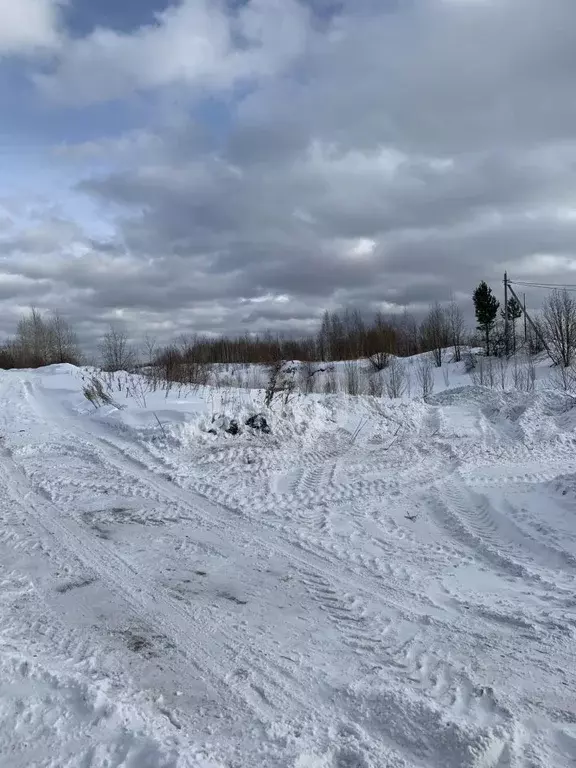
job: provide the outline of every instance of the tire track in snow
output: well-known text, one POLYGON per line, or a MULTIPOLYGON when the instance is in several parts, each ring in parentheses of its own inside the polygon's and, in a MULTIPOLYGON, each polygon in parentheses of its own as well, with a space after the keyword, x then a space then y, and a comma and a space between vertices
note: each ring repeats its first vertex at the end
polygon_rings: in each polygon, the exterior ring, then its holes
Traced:
POLYGON ((228 535, 232 525, 239 543, 257 544, 263 551, 271 551, 284 557, 287 561, 315 571, 322 575, 329 571, 331 577, 345 589, 358 589, 371 595, 382 594, 383 586, 387 586, 386 600, 397 606, 404 603, 405 594, 394 585, 383 581, 381 576, 373 573, 353 574, 355 578, 352 582, 343 569, 349 562, 341 560, 342 551, 337 548, 337 556, 320 541, 308 542, 304 539, 291 540, 283 538, 283 529, 271 524, 266 517, 260 519, 274 535, 273 540, 255 535, 251 524, 235 511, 233 506, 219 499, 212 500, 193 490, 184 489, 168 480, 161 474, 151 473, 140 459, 124 452, 123 448, 105 437, 92 435, 79 428, 82 439, 92 439, 96 451, 100 445, 103 460, 137 478, 139 484, 147 485, 165 499, 171 499, 188 511, 189 519, 200 518, 228 535))
POLYGON ((276 480, 275 485, 277 489, 285 487, 285 491, 276 495, 280 498, 301 500, 315 496, 319 488, 325 489, 333 483, 338 461, 349 450, 353 443, 353 436, 343 428, 339 427, 334 432, 324 433, 318 438, 313 448, 303 453, 299 458, 299 466, 290 473, 291 477, 287 484, 281 477, 276 480))
MULTIPOLYGON (((230 527, 226 522, 231 520, 239 541, 250 540, 251 544, 259 543, 263 551, 271 550, 283 556, 296 567, 316 574, 319 579, 330 578, 338 590, 346 592, 364 591, 372 600, 376 594, 380 600, 384 597, 381 593, 386 582, 377 577, 367 578, 363 574, 358 577, 363 582, 361 586, 341 574, 342 561, 332 557, 326 558, 327 552, 319 554, 311 548, 307 550, 298 541, 298 555, 294 550, 294 543, 285 544, 254 539, 253 529, 242 531, 244 521, 232 511, 180 488, 161 475, 150 471, 142 460, 129 453, 115 440, 88 432, 74 422, 67 421, 66 427, 79 438, 92 446, 104 462, 137 478, 139 484, 146 485, 161 497, 175 500, 188 510, 191 518, 199 517, 217 525, 229 535, 230 527)), ((388 584, 385 599, 399 609, 405 603, 405 591, 388 584)), ((237 644, 231 640, 231 652, 234 647, 239 655, 253 658, 252 667, 258 669, 259 659, 248 652, 238 651, 241 641, 237 644)), ((175 607, 182 614, 182 604, 163 595, 163 599, 168 601, 170 608, 175 607)), ((289 710, 287 703, 281 701, 277 707, 283 711, 289 710)), ((267 684, 256 684, 257 690, 266 690, 267 684)), ((259 669, 259 673, 265 681, 267 671, 259 669)), ((308 707, 310 702, 303 697, 300 703, 308 707)), ((212 636, 206 642, 207 646, 214 645, 212 636)), ((178 637, 173 635, 175 644, 179 647, 178 637)), ((229 661, 228 666, 233 668, 233 661, 229 661)), ((278 680, 272 680, 277 686, 278 680)), ((62 424, 55 422, 62 429, 62 424)), ((154 584, 154 591, 159 588, 154 584)), ((196 617, 190 616, 191 622, 196 617)))
MULTIPOLYGON (((286 690, 262 670, 258 668, 257 658, 242 647, 240 639, 236 637, 227 649, 219 642, 214 632, 222 628, 216 623, 212 632, 208 631, 208 618, 201 609, 189 612, 181 602, 170 597, 168 592, 155 583, 148 583, 144 574, 133 569, 109 546, 99 538, 88 535, 74 518, 68 517, 64 520, 60 512, 43 493, 39 494, 27 484, 27 480, 8 455, 0 456, 0 481, 14 504, 21 510, 22 515, 28 514, 59 546, 69 552, 103 583, 136 619, 155 628, 158 634, 169 639, 215 695, 225 712, 240 704, 249 706, 262 722, 274 720, 280 712, 287 714, 294 710, 294 692, 286 690), (230 678, 222 673, 221 668, 234 669, 237 654, 244 653, 252 659, 249 691, 243 690, 244 686, 231 684, 230 678), (252 695, 254 691, 266 691, 266 695, 252 695), (189 631, 194 626, 194 637, 189 631)), ((180 671, 184 679, 187 675, 184 665, 180 671)))
MULTIPOLYGON (((132 442, 126 443, 121 437, 89 431, 76 419, 71 419, 70 414, 61 414, 66 429, 92 448, 101 461, 134 478, 138 486, 150 489, 144 496, 173 501, 186 511, 188 519, 200 518, 228 535, 231 525, 239 542, 259 545, 263 551, 272 551, 295 563, 299 563, 304 567, 315 569, 322 575, 329 568, 332 576, 343 588, 364 591, 371 595, 382 594, 383 587, 386 587, 386 600, 397 606, 404 605, 405 593, 394 583, 388 583, 391 573, 390 569, 384 569, 384 581, 381 573, 358 573, 350 570, 347 577, 341 569, 349 563, 341 560, 342 550, 337 550, 337 555, 318 540, 311 546, 304 540, 293 541, 280 538, 272 540, 255 537, 253 528, 234 508, 235 499, 226 494, 218 494, 213 498, 197 489, 185 489, 171 481, 165 472, 151 470, 143 459, 133 454, 137 446, 132 442), (350 575, 354 575, 354 581, 349 580, 350 575)), ((62 429, 62 421, 56 418, 57 414, 48 404, 38 414, 39 418, 52 421, 57 428, 62 429)), ((269 522, 268 515, 258 519, 276 534, 283 532, 269 522)), ((30 406, 34 407, 43 396, 32 390, 30 406)), ((268 499, 265 509, 269 512, 277 499, 268 499)), ((291 504, 286 511, 293 513, 294 509, 291 504)), ((413 593, 413 597, 418 599, 418 593, 413 593)))
MULTIPOLYGON (((538 567, 550 570, 551 565, 565 571, 571 571, 576 577, 576 558, 573 554, 556 548, 549 543, 540 540, 517 524, 514 520, 513 514, 504 514, 496 508, 487 495, 468 488, 464 500, 452 482, 445 484, 446 494, 459 514, 467 523, 468 527, 492 548, 508 552, 511 558, 526 561, 538 567)), ((504 505, 512 506, 506 499, 506 484, 503 489, 499 488, 497 493, 502 495, 504 505)), ((467 488, 463 483, 462 488, 467 488)))
MULTIPOLYGON (((430 503, 433 515, 441 526, 450 536, 463 544, 485 560, 489 565, 507 574, 510 578, 523 579, 530 583, 542 585, 552 591, 556 589, 556 583, 541 572, 544 567, 535 561, 534 553, 541 546, 538 541, 524 533, 512 523, 506 523, 502 532, 502 525, 493 516, 490 503, 486 497, 471 490, 460 480, 453 477, 437 483, 434 496, 430 503), (517 532, 518 541, 514 542, 505 536, 517 532), (522 538, 527 546, 522 547, 522 538)), ((576 571, 576 567, 572 564, 571 569, 576 571)))
POLYGON ((438 655, 426 633, 414 625, 404 625, 398 617, 379 620, 370 612, 363 599, 353 594, 341 594, 330 582, 313 572, 305 571, 299 575, 307 590, 322 611, 326 613, 349 647, 374 671, 385 669, 388 675, 392 675, 399 684, 443 705, 456 716, 469 716, 484 724, 506 723, 512 717, 506 710, 497 705, 492 689, 475 685, 466 673, 455 669, 450 662, 438 655))
MULTIPOLYGON (((346 638, 350 648, 356 643, 357 650, 362 653, 361 643, 381 642, 374 652, 377 657, 381 652, 383 635, 385 641, 390 640, 387 653, 396 664, 390 663, 390 667, 397 668, 398 680, 406 681, 417 690, 425 691, 426 695, 444 701, 453 689, 452 679, 459 679, 458 674, 444 660, 432 657, 430 650, 425 650, 425 636, 414 636, 403 644, 399 642, 396 627, 392 633, 382 620, 375 620, 365 608, 367 598, 377 594, 376 579, 364 585, 364 589, 336 571, 343 565, 336 557, 329 557, 327 550, 317 554, 300 551, 300 557, 294 557, 293 541, 279 545, 275 550, 286 555, 300 572, 306 565, 309 569, 303 578, 310 578, 309 594, 316 594, 316 600, 324 605, 324 611, 342 636, 346 638)), ((233 510, 221 508, 193 494, 181 490, 166 478, 151 470, 147 463, 134 456, 134 446, 124 447, 102 437, 95 438, 93 434, 78 427, 77 435, 91 444, 103 465, 116 467, 165 497, 174 498, 198 518, 202 517, 206 520, 224 516, 229 520, 238 519, 233 510)), ((463 694, 454 695, 455 706, 461 700, 464 713, 474 706, 477 697, 471 684, 462 683, 463 694), (465 690, 471 690, 470 702, 466 703, 465 690)), ((403 625, 405 613, 400 610, 400 602, 405 593, 397 598, 399 625, 403 625)), ((256 544, 272 550, 269 541, 252 539, 256 544)), ((240 519, 238 527, 241 536, 247 535, 248 531, 240 519)), ((235 681, 227 678, 224 682, 233 688, 235 681)), ((278 672, 271 669, 270 674, 274 679, 278 672)), ((256 700, 255 706, 266 706, 260 703, 256 700)), ((384 585, 380 580, 379 589, 384 585)), ((368 648, 365 653, 373 653, 368 648)))
POLYGON ((426 637, 414 633, 406 640, 400 636, 410 634, 409 627, 421 620, 425 613, 408 616, 406 612, 406 586, 387 585, 383 577, 365 579, 363 574, 356 573, 354 582, 342 574, 341 552, 334 556, 326 549, 318 551, 318 547, 303 548, 300 544, 296 555, 293 542, 275 543, 254 538, 253 531, 249 534, 242 520, 231 509, 225 509, 180 488, 158 473, 150 471, 145 461, 134 456, 135 445, 124 446, 118 439, 95 435, 74 424, 71 429, 93 446, 104 462, 132 475, 167 498, 173 498, 189 509, 191 516, 235 521, 237 536, 250 535, 252 543, 283 555, 292 562, 298 574, 302 573, 308 593, 327 616, 347 646, 358 655, 367 654, 372 656, 374 669, 381 665, 394 674, 398 680, 424 695, 444 704, 455 714, 477 714, 482 719, 490 716, 490 707, 482 705, 482 694, 464 674, 453 669, 449 663, 425 650, 426 637), (378 620, 366 610, 367 601, 382 602, 382 597, 396 612, 394 631, 390 632, 387 621, 378 620))

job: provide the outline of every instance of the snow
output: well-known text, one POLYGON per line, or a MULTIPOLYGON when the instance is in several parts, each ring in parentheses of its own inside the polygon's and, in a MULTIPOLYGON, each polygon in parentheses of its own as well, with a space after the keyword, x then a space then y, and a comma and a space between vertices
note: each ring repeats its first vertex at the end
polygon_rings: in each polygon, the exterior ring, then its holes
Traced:
POLYGON ((435 371, 435 394, 423 402, 411 372, 411 395, 397 400, 345 394, 296 396, 265 410, 262 392, 227 388, 146 392, 145 402, 126 395, 122 376, 115 378, 114 403, 95 408, 82 393, 91 372, 68 366, 0 373, 0 766, 66 768, 554 768, 576 764, 576 415, 569 397, 548 387, 549 365, 541 361, 535 392, 501 391, 473 385, 457 363, 435 371), (267 435, 244 426, 248 416, 263 412, 273 430, 267 435), (237 419, 242 431, 236 437, 224 433, 222 416, 237 419))

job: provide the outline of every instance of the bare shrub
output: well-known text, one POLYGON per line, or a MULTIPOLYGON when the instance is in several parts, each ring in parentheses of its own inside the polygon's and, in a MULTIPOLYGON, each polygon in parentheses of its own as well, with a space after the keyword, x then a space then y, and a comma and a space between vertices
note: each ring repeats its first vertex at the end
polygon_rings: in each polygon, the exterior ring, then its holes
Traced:
POLYGON ((291 395, 296 390, 296 381, 297 369, 295 365, 282 360, 277 360, 269 366, 268 373, 268 380, 265 391, 264 400, 266 407, 271 407, 276 396, 280 395, 285 405, 287 404, 291 395))
POLYGON ((485 358, 486 376, 487 383, 490 388, 494 388, 495 386, 496 375, 495 368, 493 361, 493 358, 489 357, 485 358))
POLYGON ((357 396, 360 392, 360 381, 357 361, 347 361, 344 366, 346 391, 348 395, 357 396))
POLYGON ((323 392, 328 395, 335 394, 338 390, 338 383, 335 369, 333 368, 328 371, 324 379, 323 392))
POLYGON ((434 385, 433 365, 430 357, 426 355, 418 361, 416 373, 416 378, 421 396, 425 399, 433 393, 434 385))
POLYGON ((153 385, 153 380, 140 375, 131 376, 126 383, 126 391, 127 397, 131 397, 142 408, 147 408, 147 395, 152 391, 153 385))
POLYGON ((407 380, 404 364, 397 358, 393 358, 386 372, 386 387, 387 393, 390 398, 400 398, 405 393, 407 385, 407 380))
POLYGON ((128 338, 127 333, 112 324, 100 343, 100 349, 101 363, 103 370, 112 372, 117 371, 131 371, 135 368, 136 362, 136 353, 134 348, 130 344, 128 338))
POLYGON ((508 360, 508 359, 504 357, 500 357, 498 360, 498 372, 500 388, 504 391, 507 386, 508 360))
POLYGON ((482 355, 477 356, 477 363, 475 368, 471 371, 470 376, 475 385, 486 386, 494 388, 496 381, 496 372, 493 358, 482 355))
POLYGON ((465 373, 469 375, 473 372, 476 367, 477 363, 477 355, 473 354, 472 352, 468 352, 464 357, 464 367, 465 373))
POLYGON ((382 378, 379 373, 374 373, 368 377, 368 393, 371 397, 380 398, 384 395, 384 383, 382 378))
POLYGON ((522 364, 517 354, 513 356, 512 363, 512 380, 514 388, 521 391, 526 391, 526 383, 527 375, 526 366, 522 364))
POLYGON ((552 376, 552 381, 555 386, 565 392, 571 394, 576 392, 576 369, 572 366, 564 366, 560 365, 555 367, 552 376))
POLYGON ((453 349, 453 362, 460 362, 462 358, 462 349, 465 330, 465 324, 462 309, 456 301, 452 299, 446 310, 446 317, 449 330, 450 342, 453 349))
POLYGON ((150 334, 145 334, 143 346, 146 357, 147 366, 153 367, 157 354, 157 348, 158 346, 156 338, 151 336, 150 334))
POLYGON ((576 301, 566 289, 560 290, 556 289, 544 300, 542 315, 542 323, 544 335, 555 364, 566 367, 570 366, 573 360, 576 343, 576 301))
POLYGON ((306 361, 300 364, 299 375, 299 386, 301 391, 305 394, 310 394, 316 391, 321 378, 321 375, 329 371, 334 366, 322 367, 310 361, 306 361))
POLYGON ((515 354, 512 360, 512 379, 514 388, 520 391, 531 392, 535 387, 536 371, 533 357, 527 354, 524 359, 515 354))
POLYGON ((487 383, 487 362, 488 358, 483 355, 479 355, 474 358, 476 362, 473 368, 470 369, 469 374, 473 383, 478 386, 485 386, 487 383))
POLYGON ((535 387, 536 377, 536 370, 534 358, 530 355, 527 356, 526 371, 526 391, 534 391, 535 387))
POLYGON ((389 365, 390 361, 390 353, 382 351, 379 351, 369 356, 368 359, 369 362, 375 372, 379 372, 385 369, 389 365))
MULTIPOLYGON (((183 340, 179 346, 173 345, 164 348, 156 357, 154 368, 158 370, 160 376, 165 382, 169 382, 190 388, 194 390, 202 386, 206 386, 210 383, 212 376, 212 366, 204 361, 194 345, 190 345, 187 340, 183 340)), ((218 384, 219 376, 214 376, 214 382, 218 384)))
POLYGON ((96 376, 92 376, 85 386, 83 388, 83 393, 86 399, 96 408, 106 404, 113 404, 114 401, 108 387, 104 384, 102 380, 96 376))
POLYGON ((269 374, 265 392, 265 403, 266 407, 270 407, 279 388, 279 383, 284 362, 283 360, 278 360, 269 367, 269 374))
POLYGON ((450 328, 448 318, 446 311, 440 304, 436 303, 429 311, 420 328, 420 336, 423 349, 432 352, 434 362, 437 367, 441 367, 442 361, 443 349, 449 346, 450 340, 450 328))
POLYGON ((545 328, 541 317, 533 317, 533 323, 528 325, 527 332, 527 344, 529 355, 535 355, 544 352, 545 348, 543 341, 545 337, 545 328))

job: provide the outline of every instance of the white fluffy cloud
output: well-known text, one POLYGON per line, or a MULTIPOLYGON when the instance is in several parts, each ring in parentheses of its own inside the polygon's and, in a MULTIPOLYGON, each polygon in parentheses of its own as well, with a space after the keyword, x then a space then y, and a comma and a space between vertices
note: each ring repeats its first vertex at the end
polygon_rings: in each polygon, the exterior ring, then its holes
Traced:
POLYGON ((67 41, 60 53, 55 69, 51 74, 39 76, 36 81, 46 93, 58 100, 75 103, 88 103, 120 98, 137 90, 155 89, 176 84, 218 88, 227 87, 245 79, 272 76, 283 70, 303 51, 310 31, 307 9, 295 0, 252 0, 232 15, 220 0, 185 0, 156 15, 156 22, 129 33, 122 33, 99 27, 86 37, 67 41))
POLYGON ((54 49, 59 45, 60 39, 58 15, 60 0, 0 0, 0 58, 4 55, 23 55, 54 49))

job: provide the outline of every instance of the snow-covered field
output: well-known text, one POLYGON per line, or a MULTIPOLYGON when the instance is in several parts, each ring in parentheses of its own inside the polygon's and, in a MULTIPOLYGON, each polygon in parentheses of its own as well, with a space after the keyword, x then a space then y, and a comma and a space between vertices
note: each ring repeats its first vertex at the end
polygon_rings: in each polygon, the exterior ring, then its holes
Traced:
POLYGON ((67 365, 30 372, 0 372, 0 765, 13 767, 90 768, 559 768, 576 764, 576 411, 564 395, 539 386, 535 393, 501 392, 476 387, 453 366, 448 389, 424 402, 338 395, 295 396, 287 406, 267 412, 271 435, 243 426, 246 417, 261 409, 261 393, 204 389, 188 395, 148 393, 145 406, 118 393, 121 410, 109 405, 96 410, 84 397, 81 371, 67 365), (243 431, 234 437, 213 426, 218 412, 238 419, 243 431))

